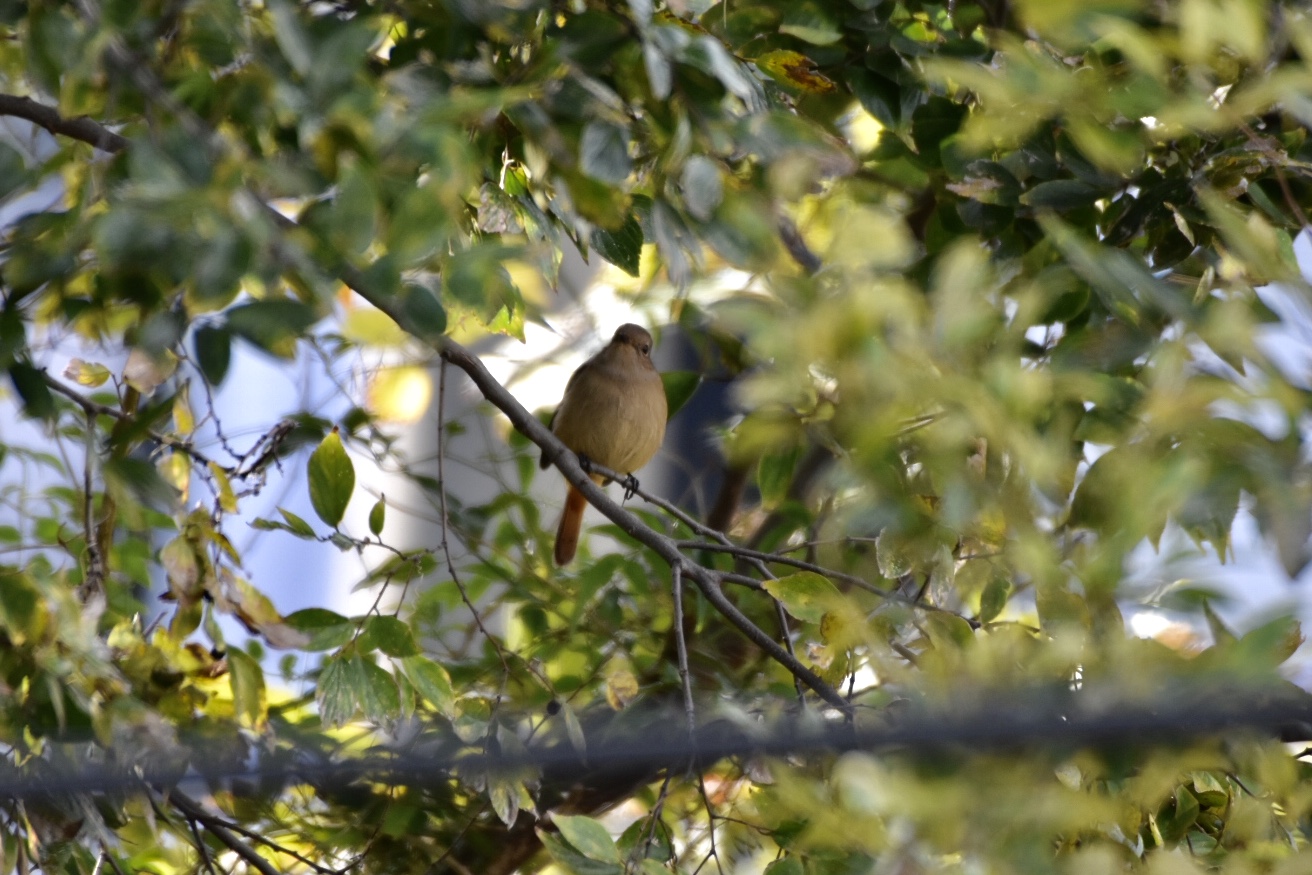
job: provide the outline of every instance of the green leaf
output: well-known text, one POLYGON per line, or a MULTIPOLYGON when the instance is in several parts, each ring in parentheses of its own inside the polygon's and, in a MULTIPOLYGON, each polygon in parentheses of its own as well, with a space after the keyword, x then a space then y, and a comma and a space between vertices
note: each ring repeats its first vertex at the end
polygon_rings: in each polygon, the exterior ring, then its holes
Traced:
POLYGON ((330 610, 319 608, 307 608, 295 612, 284 618, 283 622, 288 626, 308 636, 309 640, 301 649, 313 652, 333 650, 347 643, 355 632, 355 624, 347 618, 330 610))
POLYGON ((356 645, 362 653, 377 649, 391 657, 411 657, 421 653, 411 630, 401 619, 387 615, 369 617, 356 645))
POLYGON ((311 526, 302 518, 296 514, 279 506, 278 511, 282 515, 288 526, 290 531, 299 536, 305 538, 315 538, 316 534, 311 526))
POLYGON ((822 575, 808 571, 801 571, 784 577, 764 582, 764 589, 781 602, 790 615, 804 622, 819 623, 839 595, 839 591, 830 580, 822 575))
POLYGON ((1001 577, 993 577, 981 592, 978 619, 980 623, 988 623, 993 621, 1005 607, 1010 594, 1011 586, 1009 581, 1001 577))
POLYGON ((376 723, 396 719, 400 712, 400 702, 399 691, 395 679, 386 671, 372 661, 358 654, 352 660, 355 687, 358 700, 365 719, 376 723))
POLYGON ((368 525, 371 532, 376 537, 380 535, 385 523, 385 517, 386 505, 384 499, 380 498, 373 506, 369 512, 368 525))
POLYGON ((358 161, 348 167, 339 178, 337 194, 333 201, 329 215, 330 238, 337 249, 353 256, 358 256, 364 253, 373 242, 377 232, 376 201, 372 181, 358 161))
POLYGON ((757 484, 760 491, 762 504, 768 508, 773 508, 783 501, 791 484, 796 464, 801 454, 800 447, 794 446, 779 452, 767 452, 760 458, 757 468, 757 484))
POLYGON ((593 120, 584 127, 580 143, 580 167, 583 173, 598 181, 617 185, 626 181, 632 171, 632 161, 629 155, 629 135, 627 129, 607 121, 593 120))
POLYGON ((666 396, 668 409, 668 416, 672 418, 690 399, 701 382, 701 374, 693 371, 671 371, 660 373, 666 396))
POLYGON ((1047 208, 1060 211, 1088 206, 1107 194, 1103 189, 1081 181, 1072 179, 1058 179, 1039 183, 1023 193, 1020 197, 1020 203, 1036 208, 1047 208))
POLYGON ((764 869, 764 875, 804 875, 805 870, 801 861, 798 857, 792 856, 786 856, 772 862, 764 869))
POLYGON ((693 155, 686 161, 681 175, 680 186, 688 212, 695 218, 702 221, 709 221, 723 199, 723 184, 721 180, 719 165, 715 161, 700 155, 693 155))
POLYGON ((956 649, 962 649, 974 642, 974 631, 966 620, 958 616, 943 612, 929 612, 924 619, 925 629, 935 647, 951 646, 956 649))
POLYGON ((325 523, 336 528, 341 522, 353 493, 355 482, 355 474, 353 464, 342 443, 335 427, 324 439, 311 456, 308 463, 308 482, 311 502, 316 512, 325 523))
POLYGON ((442 713, 450 717, 454 714, 455 695, 449 676, 444 668, 426 657, 415 656, 400 659, 401 666, 419 694, 442 713))
POLYGON ((176 505, 179 497, 177 490, 163 479, 154 465, 144 460, 132 457, 121 457, 107 460, 103 467, 103 473, 107 486, 124 492, 145 506, 164 512, 171 512, 176 505))
POLYGON ((240 279, 251 267, 255 248, 247 238, 232 228, 223 228, 216 232, 206 243, 194 270, 194 295, 188 297, 188 302, 198 312, 217 310, 230 304, 240 291, 240 279))
POLYGON ((197 364, 207 383, 212 386, 220 385, 226 375, 230 362, 232 334, 225 328, 208 325, 203 325, 196 330, 193 339, 197 364))
POLYGON ((258 727, 263 725, 267 718, 267 703, 264 676, 260 663, 242 650, 233 649, 228 651, 228 662, 235 713, 248 725, 258 727))
POLYGON ((591 246, 601 256, 633 277, 639 276, 641 250, 644 240, 641 226, 635 216, 630 214, 619 228, 612 230, 601 228, 594 229, 590 237, 591 246))
POLYGON ((407 284, 402 291, 401 309, 407 321, 405 327, 421 339, 434 340, 444 335, 447 327, 447 314, 435 295, 426 287, 415 284, 407 284))
POLYGON ((23 411, 27 416, 38 419, 53 420, 56 415, 56 408, 53 397, 41 371, 25 363, 15 362, 8 369, 9 375, 15 389, 23 404, 23 411))
POLYGON ((831 17, 815 3, 809 2, 791 4, 778 31, 815 45, 827 46, 842 40, 842 33, 831 17))
POLYGON ((8 143, 0 143, 0 199, 5 198, 19 189, 27 185, 29 180, 29 175, 22 155, 8 143))
POLYGON ((561 869, 574 875, 624 875, 625 870, 620 864, 597 861, 583 855, 559 835, 538 828, 537 833, 545 849, 561 869))
POLYGON ((315 312, 307 305, 290 299, 261 300, 243 304, 226 311, 226 326, 232 333, 279 357, 290 358, 294 356, 296 343, 317 320, 315 312))
POLYGON ((563 837, 579 852, 590 859, 606 863, 620 863, 621 859, 618 848, 607 830, 597 821, 587 816, 572 816, 556 814, 551 818, 563 837))
POLYGON ((311 40, 293 6, 285 0, 270 0, 268 8, 274 22, 273 32, 278 45, 287 60, 298 75, 305 76, 310 72, 314 57, 314 47, 311 40))
POLYGON ((347 658, 337 656, 325 660, 316 688, 316 698, 321 720, 328 727, 340 726, 355 716, 357 708, 357 695, 352 683, 347 658))

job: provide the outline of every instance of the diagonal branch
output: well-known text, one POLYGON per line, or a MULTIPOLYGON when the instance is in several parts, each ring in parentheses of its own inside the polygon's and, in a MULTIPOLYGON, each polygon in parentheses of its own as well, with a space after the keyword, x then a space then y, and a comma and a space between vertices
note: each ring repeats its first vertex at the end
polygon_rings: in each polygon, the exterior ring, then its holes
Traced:
POLYGON ((168 800, 189 819, 199 822, 224 845, 235 853, 262 875, 280 875, 277 869, 266 859, 213 816, 208 813, 196 802, 175 788, 168 793, 168 800))
POLYGON ((56 135, 61 135, 87 143, 105 152, 120 152, 129 145, 128 139, 110 130, 100 123, 86 116, 68 119, 60 115, 57 110, 26 97, 0 93, 0 115, 23 118, 56 135))

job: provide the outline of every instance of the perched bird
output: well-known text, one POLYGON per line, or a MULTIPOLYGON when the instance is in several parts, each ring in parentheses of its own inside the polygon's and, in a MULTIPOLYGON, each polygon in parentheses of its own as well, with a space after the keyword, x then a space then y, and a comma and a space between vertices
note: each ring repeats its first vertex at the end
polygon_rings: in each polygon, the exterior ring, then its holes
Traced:
MULTIPOLYGON (((589 461, 627 475, 646 464, 660 447, 664 437, 668 408, 662 381, 651 359, 652 337, 645 329, 631 323, 620 326, 607 346, 583 364, 571 375, 551 424, 552 432, 579 457, 585 469, 589 461)), ((557 565, 566 565, 576 553, 586 500, 574 486, 570 484, 556 538, 554 556, 557 565)), ((604 485, 604 476, 592 474, 593 481, 604 485)), ((544 456, 540 466, 546 468, 549 463, 544 456)))

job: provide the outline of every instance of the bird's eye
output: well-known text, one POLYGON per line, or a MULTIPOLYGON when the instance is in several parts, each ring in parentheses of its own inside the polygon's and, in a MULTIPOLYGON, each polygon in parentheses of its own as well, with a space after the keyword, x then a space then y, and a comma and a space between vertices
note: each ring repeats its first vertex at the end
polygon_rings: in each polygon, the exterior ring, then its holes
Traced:
POLYGON ((650 347, 645 344, 640 347, 642 354, 648 355, 650 351, 650 347))

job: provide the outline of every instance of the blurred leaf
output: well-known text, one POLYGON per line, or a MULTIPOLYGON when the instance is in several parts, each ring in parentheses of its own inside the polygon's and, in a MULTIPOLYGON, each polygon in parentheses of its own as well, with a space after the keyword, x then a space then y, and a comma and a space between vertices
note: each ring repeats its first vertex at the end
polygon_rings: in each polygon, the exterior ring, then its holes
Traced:
POLYGON ((294 355, 296 341, 318 320, 312 309, 304 304, 289 299, 256 301, 236 306, 225 312, 226 326, 231 333, 249 341, 267 352, 282 358, 290 358, 294 355))
MULTIPOLYGON (((720 176, 719 166, 711 159, 698 155, 690 156, 684 166, 680 183, 685 203, 690 214, 701 221, 709 221, 723 198, 723 187, 720 176)), ((633 275, 637 276, 635 260, 635 269, 629 272, 633 275)))
POLYGON ((753 62, 763 71, 782 85, 804 93, 827 94, 835 91, 837 87, 833 80, 820 73, 813 61, 795 50, 777 50, 766 52, 756 57, 753 62))
POLYGON ((267 703, 263 671, 258 663, 245 652, 238 650, 230 650, 228 654, 229 673, 235 710, 247 725, 258 728, 265 724, 267 717, 267 703))
POLYGON ((112 375, 111 371, 103 365, 91 362, 87 362, 79 358, 72 358, 64 372, 64 376, 83 386, 90 387, 99 387, 109 380, 112 375))
POLYGON ((580 165, 583 173, 599 181, 615 184, 623 183, 632 171, 632 162, 629 155, 629 137, 626 129, 609 122, 595 120, 587 123, 583 130, 580 145, 580 165))
POLYGON ((702 381, 700 373, 689 371, 669 371, 660 373, 666 397, 669 417, 672 418, 691 398, 702 381))
POLYGON ((57 412, 52 394, 45 382, 43 374, 40 370, 22 362, 15 362, 9 366, 8 372, 14 388, 22 402, 24 414, 32 418, 53 420, 57 412))
POLYGON ((832 19, 818 4, 805 0, 805 2, 791 4, 779 27, 779 32, 795 37, 809 43, 822 46, 834 43, 842 38, 842 34, 832 19))
POLYGON ((778 579, 765 581, 764 586, 769 593, 781 602, 790 615, 804 622, 819 623, 824 615, 833 605, 839 594, 837 589, 829 579, 815 572, 801 571, 778 579))
POLYGON ((220 385, 227 373, 230 361, 231 333, 226 329, 203 324, 195 332, 193 340, 195 347, 197 364, 206 382, 213 386, 220 385))
POLYGON ((140 459, 128 457, 111 458, 104 463, 103 472, 107 485, 122 492, 148 507, 164 512, 171 511, 178 501, 178 492, 164 480, 154 465, 140 459))
POLYGON ((606 829, 594 819, 584 816, 572 816, 556 814, 551 818, 563 837, 580 853, 586 857, 600 862, 617 864, 621 862, 618 848, 606 829))
POLYGON ((989 623, 996 619, 1005 607, 1010 594, 1011 587, 1010 582, 1003 578, 995 577, 990 580, 981 594, 978 621, 983 624, 989 623))

